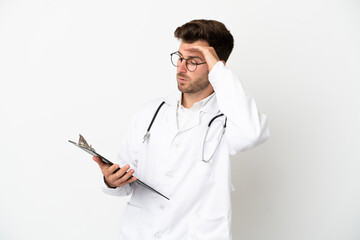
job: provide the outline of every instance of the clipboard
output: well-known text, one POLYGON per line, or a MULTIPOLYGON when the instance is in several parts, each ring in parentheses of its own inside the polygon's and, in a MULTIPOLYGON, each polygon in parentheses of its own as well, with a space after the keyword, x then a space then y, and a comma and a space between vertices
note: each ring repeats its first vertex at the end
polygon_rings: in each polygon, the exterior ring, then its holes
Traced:
MULTIPOLYGON (((81 134, 79 134, 79 139, 78 143, 74 142, 75 141, 68 140, 69 142, 83 150, 93 156, 97 156, 98 157, 105 163, 111 166, 113 163, 95 151, 95 149, 90 145, 89 145, 81 134)), ((154 192, 158 194, 168 200, 170 200, 169 198, 164 195, 148 185, 143 182, 139 179, 138 179, 133 183, 136 183, 148 189, 149 190, 154 192)), ((120 166, 115 172, 121 169, 120 166)), ((133 176, 129 177, 132 178, 133 176)))

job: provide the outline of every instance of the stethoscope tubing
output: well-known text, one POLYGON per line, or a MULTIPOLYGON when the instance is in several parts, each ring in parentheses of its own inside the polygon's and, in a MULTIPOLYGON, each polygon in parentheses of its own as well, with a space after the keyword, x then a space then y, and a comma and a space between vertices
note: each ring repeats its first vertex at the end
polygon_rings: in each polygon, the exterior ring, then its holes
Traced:
POLYGON ((152 126, 154 121, 155 121, 157 115, 160 110, 165 103, 165 101, 163 101, 159 106, 156 111, 147 129, 146 134, 145 133, 143 140, 143 144, 150 136, 150 130, 152 126))
MULTIPOLYGON (((209 123, 207 128, 202 146, 202 161, 209 163, 210 161, 216 152, 220 143, 225 132, 227 121, 227 117, 222 113, 221 113, 212 118, 209 123), (223 126, 223 130, 220 136, 217 144, 215 150, 208 160, 205 160, 204 157, 204 149, 206 138, 208 134, 210 127, 214 120, 222 116, 225 116, 225 121, 223 126)), ((144 136, 143 143, 145 143, 145 141, 149 139, 150 135, 150 131, 153 124, 156 118, 158 113, 162 107, 165 103, 165 101, 163 101, 159 106, 156 111, 148 127, 145 135, 144 136)))
POLYGON ((207 163, 211 162, 211 160, 215 154, 219 146, 223 136, 225 132, 227 120, 227 117, 225 117, 225 121, 223 127, 223 129, 220 136, 215 149, 214 151, 208 160, 205 160, 204 153, 205 148, 205 144, 210 127, 213 121, 218 118, 225 115, 222 113, 221 113, 212 118, 208 125, 204 138, 204 140, 202 146, 202 161, 207 163))

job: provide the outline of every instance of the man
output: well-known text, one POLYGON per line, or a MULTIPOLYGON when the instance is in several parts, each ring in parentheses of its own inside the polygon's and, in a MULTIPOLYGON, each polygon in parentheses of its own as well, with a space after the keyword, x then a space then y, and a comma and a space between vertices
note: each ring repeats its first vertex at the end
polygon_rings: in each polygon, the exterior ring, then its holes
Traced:
POLYGON ((120 196, 132 194, 131 200, 126 207, 121 232, 122 239, 171 239, 207 239, 231 239, 231 173, 229 156, 253 147, 265 141, 269 135, 265 116, 258 113, 254 100, 246 95, 239 80, 225 65, 233 47, 233 36, 222 23, 211 20, 194 20, 176 29, 174 36, 181 40, 179 50, 171 54, 172 62, 177 68, 177 79, 178 91, 164 99, 152 101, 142 108, 135 116, 124 143, 121 147, 117 164, 109 166, 101 162, 99 158, 93 158, 99 165, 104 176, 103 190, 107 193, 120 196), (138 178, 169 198, 169 200, 133 182, 138 178), (144 137, 150 124, 150 135, 144 137), (162 101, 166 102, 159 107, 162 101))

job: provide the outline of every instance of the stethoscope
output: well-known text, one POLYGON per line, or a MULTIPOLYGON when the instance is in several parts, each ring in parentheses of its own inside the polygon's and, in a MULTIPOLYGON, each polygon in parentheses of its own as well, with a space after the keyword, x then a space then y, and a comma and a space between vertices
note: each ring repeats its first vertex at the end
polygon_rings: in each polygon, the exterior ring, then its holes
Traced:
MULTIPOLYGON (((211 125, 217 118, 224 116, 224 115, 225 114, 221 113, 212 118, 209 123, 207 128, 202 146, 202 161, 209 163, 216 152, 219 146, 226 129, 227 118, 225 115, 225 120, 222 131, 221 132, 218 138, 218 139, 215 150, 214 151, 211 155, 210 158, 206 159, 204 157, 204 152, 206 139, 211 125)), ((143 143, 145 143, 150 137, 150 130, 155 120, 158 113, 162 107, 165 103, 165 101, 163 101, 159 106, 156 111, 148 127, 145 136, 144 134, 143 143)))

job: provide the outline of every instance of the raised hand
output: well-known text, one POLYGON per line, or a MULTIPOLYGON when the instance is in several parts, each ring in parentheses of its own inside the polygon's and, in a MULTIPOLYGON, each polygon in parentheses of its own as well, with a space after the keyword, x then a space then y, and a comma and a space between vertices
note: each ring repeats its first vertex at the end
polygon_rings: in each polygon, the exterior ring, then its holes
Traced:
POLYGON ((186 51, 194 51, 201 52, 203 55, 208 66, 209 72, 210 72, 216 63, 220 61, 220 60, 214 48, 210 46, 192 45, 193 46, 188 46, 183 49, 186 51))

